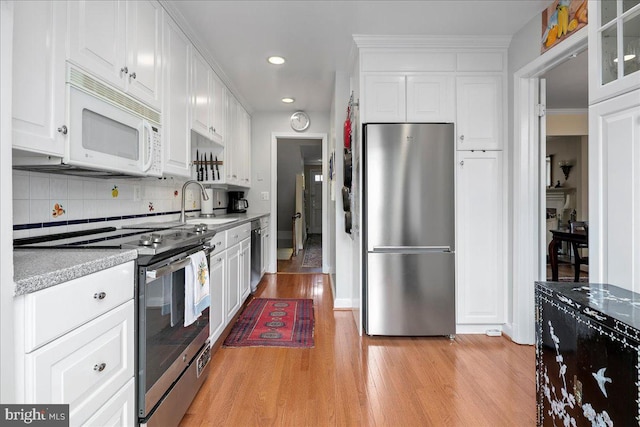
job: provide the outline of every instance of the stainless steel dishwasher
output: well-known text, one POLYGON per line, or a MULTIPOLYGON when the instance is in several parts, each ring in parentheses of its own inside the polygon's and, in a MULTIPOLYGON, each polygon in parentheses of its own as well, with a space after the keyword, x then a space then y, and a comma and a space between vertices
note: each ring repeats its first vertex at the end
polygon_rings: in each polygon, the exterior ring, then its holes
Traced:
POLYGON ((251 288, 251 292, 254 293, 261 278, 261 261, 262 257, 261 252, 261 224, 259 219, 251 221, 251 283, 250 281, 251 288))

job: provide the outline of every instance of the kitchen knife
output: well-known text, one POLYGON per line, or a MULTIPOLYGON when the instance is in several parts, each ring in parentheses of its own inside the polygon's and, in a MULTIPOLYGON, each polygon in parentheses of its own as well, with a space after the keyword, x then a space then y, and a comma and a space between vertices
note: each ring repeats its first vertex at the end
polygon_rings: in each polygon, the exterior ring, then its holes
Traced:
POLYGON ((204 175, 204 171, 202 159, 199 159, 199 181, 203 181, 204 175))
POLYGON ((216 180, 215 176, 214 167, 214 162, 213 155, 214 154, 210 153, 210 165, 211 171, 212 181, 215 181, 216 180))
POLYGON ((199 160, 199 153, 197 149, 196 151, 196 158, 194 162, 194 165, 196 170, 195 177, 197 181, 199 181, 201 180, 200 173, 198 166, 199 160))
POLYGON ((220 174, 219 172, 218 159, 216 155, 215 160, 215 165, 217 176, 217 180, 220 180, 220 174))
POLYGON ((204 180, 207 181, 208 181, 208 169, 206 161, 206 154, 207 153, 203 154, 204 173, 204 180))

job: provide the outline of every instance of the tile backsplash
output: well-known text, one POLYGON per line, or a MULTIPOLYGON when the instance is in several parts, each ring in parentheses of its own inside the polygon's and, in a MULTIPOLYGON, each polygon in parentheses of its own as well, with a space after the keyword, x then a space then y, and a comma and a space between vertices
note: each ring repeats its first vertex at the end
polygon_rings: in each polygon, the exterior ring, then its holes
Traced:
MULTIPOLYGON (((124 223, 158 221, 168 221, 177 219, 180 209, 183 180, 170 178, 164 179, 149 178, 139 179, 99 179, 13 170, 13 212, 14 238, 19 238, 109 226, 121 227, 124 223)), ((187 188, 186 211, 196 211, 200 209, 200 192, 197 186, 192 185, 187 188)), ((214 190, 214 208, 224 208, 227 204, 226 192, 222 190, 214 190)))

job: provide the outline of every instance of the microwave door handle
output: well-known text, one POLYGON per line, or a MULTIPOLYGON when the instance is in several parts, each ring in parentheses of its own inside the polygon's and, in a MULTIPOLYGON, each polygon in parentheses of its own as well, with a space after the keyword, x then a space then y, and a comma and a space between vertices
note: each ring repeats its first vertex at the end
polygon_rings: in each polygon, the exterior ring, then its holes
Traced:
POLYGON ((147 172, 151 168, 153 161, 152 138, 152 129, 150 124, 145 120, 143 122, 143 138, 144 140, 141 149, 142 149, 142 153, 141 157, 144 161, 146 152, 149 157, 147 161, 143 163, 142 170, 143 172, 147 172))

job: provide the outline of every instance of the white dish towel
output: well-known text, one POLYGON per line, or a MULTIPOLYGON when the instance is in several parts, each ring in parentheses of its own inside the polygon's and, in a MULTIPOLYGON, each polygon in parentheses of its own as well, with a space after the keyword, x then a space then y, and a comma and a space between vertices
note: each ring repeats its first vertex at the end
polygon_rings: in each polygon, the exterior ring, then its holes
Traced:
POLYGON ((209 283, 209 273, 207 261, 204 250, 190 255, 190 263, 185 270, 185 307, 184 326, 186 327, 195 322, 198 317, 200 317, 203 310, 210 306, 209 283))

